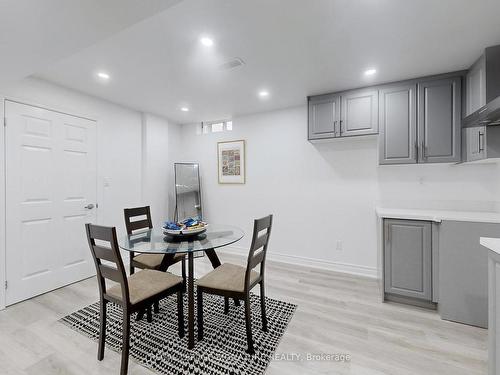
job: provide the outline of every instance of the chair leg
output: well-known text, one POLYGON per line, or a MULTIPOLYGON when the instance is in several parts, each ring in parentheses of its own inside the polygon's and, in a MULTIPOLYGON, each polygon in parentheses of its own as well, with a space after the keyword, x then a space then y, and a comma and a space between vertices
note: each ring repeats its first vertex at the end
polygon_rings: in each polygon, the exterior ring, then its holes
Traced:
POLYGON ((203 339, 204 334, 203 321, 203 292, 201 288, 197 288, 197 305, 198 335, 198 341, 204 340, 203 339))
POLYGON ((178 333, 180 338, 183 338, 185 334, 184 325, 184 320, 183 299, 183 293, 180 289, 177 293, 177 306, 178 312, 177 310, 178 318, 178 333))
POLYGON ((186 292, 186 288, 187 284, 186 279, 187 281, 186 270, 186 261, 184 257, 181 261, 181 273, 183 280, 183 291, 186 292))
POLYGON ((147 308, 147 322, 150 323, 152 322, 152 308, 153 307, 149 306, 147 308))
POLYGON ((135 320, 138 321, 142 320, 143 316, 144 318, 145 311, 146 310, 142 309, 137 313, 135 320))
POLYGON ((130 252, 129 257, 130 257, 129 259, 129 263, 130 275, 133 275, 135 271, 135 269, 133 265, 134 253, 135 252, 130 252))
POLYGON ((260 283, 260 293, 261 311, 262 325, 262 329, 264 332, 268 332, 268 325, 266 313, 265 298, 265 290, 264 281, 263 279, 260 283))
POLYGON ((155 301, 153 307, 154 305, 154 313, 157 314, 159 313, 159 301, 155 301))
POLYGON ((126 308, 124 308, 123 315, 123 334, 122 349, 121 368, 120 375, 126 375, 128 371, 129 351, 130 329, 130 316, 126 308))
POLYGON ((226 316, 229 312, 229 299, 228 297, 224 297, 224 313, 226 316))
POLYGON ((248 346, 247 353, 251 355, 255 354, 252 336, 251 325, 251 311, 250 298, 249 294, 247 291, 245 298, 245 316, 246 326, 247 342, 248 346))
POLYGON ((101 298, 100 303, 100 331, 99 338, 98 351, 98 355, 97 357, 99 361, 102 361, 104 357, 105 342, 106 336, 106 329, 107 301, 101 298))

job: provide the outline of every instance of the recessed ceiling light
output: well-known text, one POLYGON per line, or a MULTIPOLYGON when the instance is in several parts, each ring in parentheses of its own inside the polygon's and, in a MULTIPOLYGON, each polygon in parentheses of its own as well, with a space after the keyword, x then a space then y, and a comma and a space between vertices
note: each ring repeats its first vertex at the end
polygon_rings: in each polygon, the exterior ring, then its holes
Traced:
POLYGON ((204 36, 206 37, 200 37, 200 41, 204 46, 209 47, 213 46, 214 44, 214 42, 212 38, 204 36))
POLYGON ((375 74, 377 71, 378 70, 372 68, 367 70, 363 73, 367 76, 370 76, 375 74))
POLYGON ((180 111, 187 112, 189 111, 189 108, 187 107, 181 107, 180 109, 182 110, 180 111))
POLYGON ((100 79, 107 80, 111 79, 110 78, 110 75, 108 73, 104 72, 98 72, 97 75, 100 79))
POLYGON ((270 95, 268 91, 264 90, 263 90, 258 93, 259 97, 264 98, 270 97, 268 96, 270 95))

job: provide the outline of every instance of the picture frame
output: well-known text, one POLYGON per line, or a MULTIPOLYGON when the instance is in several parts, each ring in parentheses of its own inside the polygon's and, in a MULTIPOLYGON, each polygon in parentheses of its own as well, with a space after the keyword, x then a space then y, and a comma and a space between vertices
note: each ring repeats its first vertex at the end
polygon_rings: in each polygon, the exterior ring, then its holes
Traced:
POLYGON ((246 169, 245 140, 235 140, 231 141, 217 142, 218 162, 218 180, 219 184, 245 184, 246 176, 246 169))

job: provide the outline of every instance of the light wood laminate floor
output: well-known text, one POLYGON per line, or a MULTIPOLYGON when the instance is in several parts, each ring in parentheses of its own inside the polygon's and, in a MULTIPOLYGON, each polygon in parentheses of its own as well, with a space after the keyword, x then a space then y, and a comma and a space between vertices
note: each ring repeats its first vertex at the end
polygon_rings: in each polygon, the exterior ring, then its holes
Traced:
MULTIPOLYGON (((268 262, 266 279, 268 296, 297 304, 298 308, 278 349, 281 360, 275 359, 268 368, 267 375, 288 374, 358 374, 369 375, 392 374, 396 375, 435 374, 471 375, 487 373, 487 330, 441 320, 436 312, 392 303, 380 303, 376 280, 280 263, 268 262), (323 360, 306 360, 308 354, 348 354, 352 358, 348 363, 323 360), (296 355, 300 355, 302 360, 296 360, 296 355)), ((92 278, 15 305, 0 312, 0 375, 42 375, 65 374, 83 375, 96 374, 119 374, 120 355, 107 349, 103 362, 96 361, 97 344, 57 322, 58 319, 97 300, 98 294, 96 279, 92 278)), ((206 258, 195 259, 195 269, 198 276, 210 270, 210 264, 206 258)), ((130 361, 129 375, 152 374, 150 371, 130 361)), ((245 265, 244 257, 220 253, 221 260, 245 265)))

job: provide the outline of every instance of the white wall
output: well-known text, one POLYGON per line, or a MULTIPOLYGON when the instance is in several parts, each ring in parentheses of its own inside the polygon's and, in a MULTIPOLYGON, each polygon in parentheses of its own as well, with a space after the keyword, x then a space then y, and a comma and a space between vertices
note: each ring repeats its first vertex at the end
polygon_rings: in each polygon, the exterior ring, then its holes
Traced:
POLYGON ((493 210, 500 199, 500 182, 497 164, 471 165, 443 165, 378 166, 377 137, 336 140, 328 143, 312 144, 306 140, 307 111, 305 106, 233 119, 233 131, 229 132, 201 135, 197 124, 182 126, 182 154, 185 159, 199 161, 202 173, 205 216, 211 222, 232 223, 243 228, 248 235, 237 245, 248 248, 253 219, 273 212, 275 216, 270 255, 278 259, 301 262, 306 261, 295 257, 311 258, 310 263, 330 268, 374 275, 377 262, 376 222, 374 209, 378 205, 421 208, 426 207, 454 209, 493 210), (217 141, 246 139, 247 181, 245 185, 219 185, 217 181, 217 141), (342 241, 343 251, 336 251, 337 240, 342 241))
POLYGON ((173 124, 163 118, 148 114, 143 114, 143 185, 142 200, 145 205, 150 205, 153 223, 157 227, 167 219, 171 219, 173 216, 174 201, 175 197, 173 193, 174 189, 173 162, 179 142, 179 133, 180 129, 179 125, 173 124))
MULTIPOLYGON (((156 226, 163 219, 162 215, 167 215, 169 211, 166 195, 171 183, 169 172, 173 167, 168 148, 173 145, 178 145, 179 133, 178 126, 156 116, 144 115, 139 112, 38 79, 30 78, 9 87, 0 87, 0 98, 7 98, 97 120, 98 204, 98 223, 117 227, 120 236, 125 233, 123 214, 123 208, 147 204, 151 204, 156 226), (143 125, 146 130, 146 137, 143 142, 143 125)), ((0 233, 2 240, 0 247, 0 281, 3 285, 5 278, 5 245, 3 214, 0 223, 0 233)), ((0 157, 0 197, 4 197, 3 150, 0 157)), ((4 288, 0 287, 0 310, 5 304, 4 288)), ((0 207, 4 213, 4 201, 0 198, 0 207)), ((4 131, 0 136, 0 144, 3 144, 4 131)), ((0 115, 3 119, 3 102, 0 115)))

